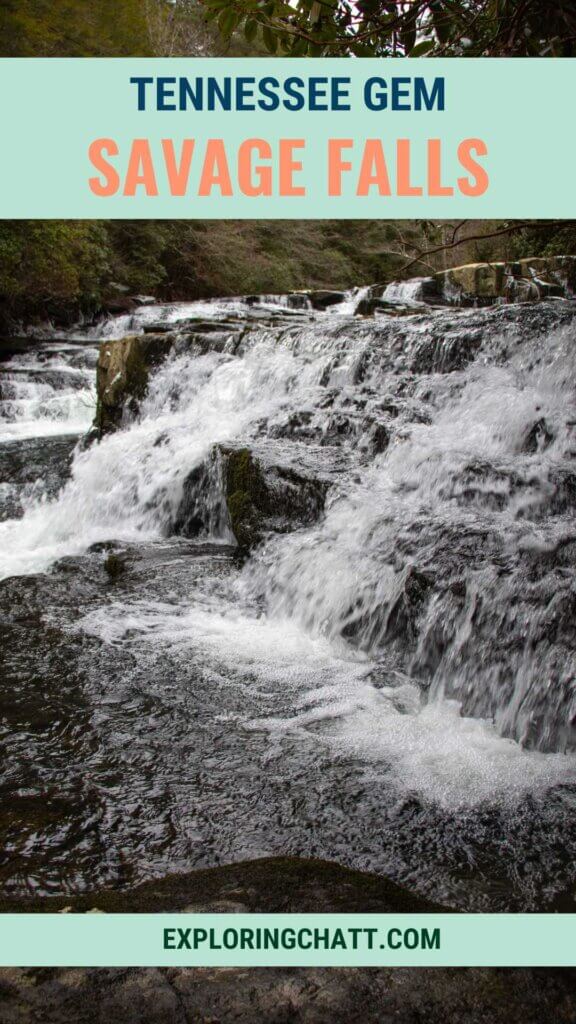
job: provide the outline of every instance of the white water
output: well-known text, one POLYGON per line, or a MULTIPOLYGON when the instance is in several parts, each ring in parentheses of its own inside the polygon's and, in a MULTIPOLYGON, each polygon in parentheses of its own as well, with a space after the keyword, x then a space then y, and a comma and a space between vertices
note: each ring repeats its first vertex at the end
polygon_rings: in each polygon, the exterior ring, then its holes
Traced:
MULTIPOLYGON (((70 331, 71 336, 99 340, 111 340, 142 333, 146 327, 155 324, 177 327, 187 320, 213 320, 239 317, 244 318, 250 314, 250 309, 255 307, 260 312, 290 312, 295 315, 313 309, 305 293, 292 293, 288 295, 267 294, 253 297, 255 301, 248 304, 244 296, 145 306, 141 306, 132 313, 107 319, 79 333, 77 329, 70 331)), ((326 313, 346 316, 354 314, 360 300, 369 293, 370 287, 351 288, 343 302, 328 307, 326 313)))
POLYGON ((96 354, 95 350, 64 349, 55 354, 42 350, 15 356, 1 366, 0 393, 0 442, 36 437, 43 437, 83 433, 89 428, 94 416, 96 402, 94 365, 96 354))
POLYGON ((423 283, 428 279, 422 278, 414 278, 406 281, 392 282, 387 285, 382 294, 382 298, 389 302, 396 303, 402 305, 417 306, 422 306, 424 298, 423 283))
POLYGON ((86 615, 78 627, 109 644, 149 645, 151 649, 163 648, 172 660, 197 658, 212 675, 215 694, 221 686, 250 687, 250 691, 273 697, 281 695, 288 710, 283 717, 242 720, 241 728, 267 732, 274 751, 286 737, 313 739, 339 757, 353 755, 371 769, 375 782, 381 777, 400 794, 412 793, 450 812, 491 802, 513 807, 524 794, 544 794, 552 785, 576 783, 576 765, 564 756, 523 751, 517 743, 499 736, 491 722, 461 716, 458 702, 441 700, 423 706, 418 689, 411 680, 389 673, 389 684, 376 688, 371 678, 376 665, 369 659, 321 636, 313 636, 292 619, 261 616, 238 609, 238 591, 222 592, 216 588, 205 592, 195 588, 188 608, 159 603, 116 604, 86 615))
POLYGON ((72 477, 57 500, 30 506, 23 519, 0 524, 0 545, 4 552, 0 564, 0 577, 44 571, 60 556, 80 553, 96 542, 108 539, 137 541, 161 537, 174 517, 187 474, 205 458, 214 443, 232 440, 259 420, 278 412, 295 386, 306 389, 305 379, 296 383, 294 356, 265 339, 243 361, 212 352, 195 360, 185 356, 168 361, 154 379, 138 420, 129 429, 109 436, 99 444, 76 456, 72 477))
MULTIPOLYGON (((441 576, 454 572, 448 556, 459 538, 486 532, 499 556, 516 556, 525 545, 550 546, 574 524, 561 517, 542 520, 532 514, 549 497, 553 474, 568 459, 575 412, 573 334, 549 336, 543 366, 530 346, 510 358, 505 368, 480 359, 464 370, 416 377, 395 421, 389 448, 372 461, 363 460, 363 417, 378 406, 428 338, 430 322, 380 327, 342 324, 259 332, 241 359, 219 353, 171 358, 157 372, 136 421, 75 458, 72 478, 55 501, 30 504, 22 520, 1 524, 2 576, 46 571, 61 556, 81 553, 99 540, 155 541, 169 532, 190 471, 204 461, 216 443, 249 439, 305 410, 320 437, 328 431, 336 409, 345 412, 360 395, 359 430, 340 450, 350 465, 331 495, 325 518, 315 527, 271 539, 250 561, 237 583, 191 591, 188 607, 127 602, 99 609, 84 619, 84 630, 111 643, 151 642, 183 655, 196 650, 218 679, 276 689, 292 698, 284 717, 243 722, 244 728, 264 730, 277 740, 288 733, 311 735, 339 752, 347 751, 393 776, 399 792, 416 792, 445 807, 473 806, 488 799, 506 802, 575 777, 573 757, 527 752, 497 732, 491 715, 482 715, 482 650, 461 662, 472 631, 473 601, 508 602, 506 576, 495 589, 480 544, 461 557, 468 597, 461 610, 439 604, 439 614, 454 633, 431 679, 432 703, 422 704, 417 675, 386 658, 395 645, 387 640, 392 613, 403 596, 413 565, 430 567, 441 576), (479 679, 475 718, 464 717, 444 685, 449 677, 452 690, 479 679), (555 435, 547 449, 522 453, 523 440, 536 420, 544 418, 555 435), (468 466, 489 463, 492 471, 479 481, 475 500, 459 500, 468 489, 468 466), (324 403, 331 388, 336 393, 335 406, 324 403), (366 359, 376 359, 370 370, 359 376, 366 359), (499 499, 495 508, 485 498, 499 499)), ((499 727, 525 734, 522 687, 538 688, 543 663, 533 659, 534 679, 526 669, 527 648, 507 667, 516 698, 502 703, 499 727)), ((421 666, 433 645, 427 638, 436 627, 434 598, 411 665, 421 666)), ((572 713, 562 694, 564 717, 572 713)))

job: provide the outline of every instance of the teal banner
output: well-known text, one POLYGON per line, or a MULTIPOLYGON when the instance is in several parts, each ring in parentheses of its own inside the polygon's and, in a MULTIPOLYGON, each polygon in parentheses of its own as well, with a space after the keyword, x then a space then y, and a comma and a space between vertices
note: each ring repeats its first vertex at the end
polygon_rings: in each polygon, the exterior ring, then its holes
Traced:
POLYGON ((2 156, 0 163, 0 218, 568 218, 576 215, 574 176, 576 137, 566 120, 576 85, 575 59, 245 59, 4 59, 0 61, 2 156))
POLYGON ((513 915, 481 914, 474 915, 238 914, 6 914, 0 916, 0 966, 367 966, 576 966, 576 915, 532 914, 513 915))

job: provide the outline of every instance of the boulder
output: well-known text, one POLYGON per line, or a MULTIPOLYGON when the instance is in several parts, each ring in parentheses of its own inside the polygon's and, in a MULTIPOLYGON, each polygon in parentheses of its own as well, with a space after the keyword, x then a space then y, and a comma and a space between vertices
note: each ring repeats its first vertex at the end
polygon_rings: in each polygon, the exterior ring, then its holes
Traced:
POLYGON ((411 307, 376 297, 367 297, 360 300, 354 312, 358 315, 368 316, 380 313, 386 314, 392 316, 398 316, 414 314, 414 307, 411 307))
POLYGON ((468 264, 438 272, 434 277, 446 300, 458 305, 488 305, 504 299, 508 302, 536 302, 542 299, 566 297, 576 291, 576 256, 524 258, 509 264, 502 262, 468 264))
POLYGON ((518 261, 521 276, 528 278, 536 278, 545 283, 560 288, 563 294, 576 292, 576 256, 551 256, 547 257, 532 257, 524 258, 518 261))
POLYGON ((458 305, 491 304, 504 294, 506 278, 506 265, 502 262, 494 263, 476 263, 464 265, 439 272, 434 276, 438 283, 443 294, 451 301, 458 305))
POLYGON ((205 533, 218 536, 231 535, 241 550, 249 550, 258 544, 268 532, 287 532, 299 526, 313 522, 322 513, 329 482, 300 465, 296 468, 290 464, 280 462, 272 454, 244 447, 216 445, 209 458, 190 474, 185 484, 182 498, 173 527, 175 533, 192 537, 205 533))
POLYGON ((160 364, 173 347, 175 337, 166 335, 145 335, 106 342, 101 346, 97 368, 97 393, 98 397, 95 423, 95 427, 100 437, 115 430, 120 426, 125 415, 135 413, 146 392, 151 368, 160 364))
POLYGON ((116 296, 103 300, 102 305, 102 310, 106 313, 112 315, 118 315, 133 312, 139 304, 135 299, 129 296, 116 296))

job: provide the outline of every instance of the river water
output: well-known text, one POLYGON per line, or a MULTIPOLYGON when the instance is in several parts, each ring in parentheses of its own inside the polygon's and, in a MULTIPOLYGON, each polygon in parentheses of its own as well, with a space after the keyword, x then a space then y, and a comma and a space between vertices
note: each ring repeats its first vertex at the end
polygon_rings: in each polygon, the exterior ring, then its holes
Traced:
POLYGON ((575 679, 576 430, 576 309, 570 301, 474 310, 415 310, 407 316, 355 317, 360 292, 323 314, 285 296, 156 307, 31 345, 0 366, 0 540, 2 679, 0 685, 2 888, 9 895, 72 893, 108 886, 126 886, 166 873, 270 854, 322 857, 382 874, 454 907, 476 910, 546 909, 574 884, 576 845, 575 679), (270 476, 295 474, 321 484, 327 496, 323 512, 301 524, 282 517, 248 558, 240 557, 227 517, 219 472, 205 473, 219 445, 249 447, 270 476), (100 443, 80 443, 93 415, 95 365, 99 342, 156 326, 183 332, 168 359, 155 371, 140 410, 100 443), (183 501, 195 505, 195 537, 178 535, 183 501), (196 320, 194 344, 186 341, 190 320, 196 320))

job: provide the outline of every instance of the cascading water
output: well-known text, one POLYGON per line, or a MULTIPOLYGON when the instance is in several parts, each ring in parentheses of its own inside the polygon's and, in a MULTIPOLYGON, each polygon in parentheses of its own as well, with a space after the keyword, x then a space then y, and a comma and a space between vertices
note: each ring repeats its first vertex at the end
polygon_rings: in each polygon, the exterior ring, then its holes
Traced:
MULTIPOLYGON (((20 851, 23 872, 41 887, 83 885, 84 872, 122 885, 124 869, 111 853, 105 863, 88 824, 94 820, 133 877, 272 851, 331 857, 385 873, 455 904, 474 908, 535 907, 569 884, 576 846, 574 736, 576 659, 574 574, 576 477, 574 473, 574 310, 570 303, 362 319, 321 314, 252 321, 243 306, 241 331, 230 329, 230 302, 139 311, 132 329, 216 316, 227 329, 182 334, 152 378, 139 410, 120 430, 75 455, 70 478, 55 499, 29 497, 23 516, 0 524, 5 600, 37 610, 40 634, 55 637, 44 663, 76 664, 84 731, 73 744, 66 785, 78 822, 78 841, 57 829, 53 873, 38 864, 35 845, 20 851), (233 533, 227 510, 222 450, 252 451, 270 479, 313 479, 327 496, 323 513, 299 528, 283 516, 241 567, 230 556, 233 533), (174 536, 191 519, 196 525, 193 541, 174 536), (91 792, 79 797, 80 778, 95 779, 91 792), (122 815, 130 804, 133 824, 122 815)), ((45 779, 62 782, 39 736, 28 737, 45 779)), ((5 877, 15 892, 24 884, 19 873, 5 877)), ((126 328, 112 321, 107 337, 126 328)))
POLYGON ((30 437, 80 433, 87 430, 94 416, 95 402, 95 365, 98 352, 94 349, 44 346, 30 353, 15 354, 0 366, 0 442, 30 437))
POLYGON ((394 303, 417 306, 421 305, 425 299, 425 286, 432 279, 420 278, 416 278, 405 281, 398 281, 389 283, 382 293, 382 298, 389 302, 394 303))

